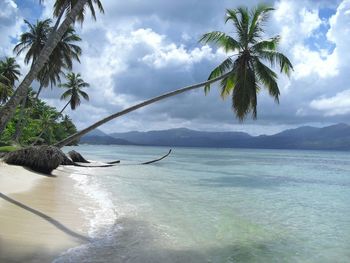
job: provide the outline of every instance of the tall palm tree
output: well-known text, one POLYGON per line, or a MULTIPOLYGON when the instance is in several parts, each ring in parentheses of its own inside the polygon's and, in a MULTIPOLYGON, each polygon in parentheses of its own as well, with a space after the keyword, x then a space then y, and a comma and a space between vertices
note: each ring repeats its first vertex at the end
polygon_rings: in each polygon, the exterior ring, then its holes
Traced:
MULTIPOLYGON (((67 70, 72 70, 73 58, 79 62, 80 62, 79 57, 81 54, 81 48, 74 43, 81 41, 81 38, 77 35, 72 27, 69 27, 49 57, 49 59, 45 64, 38 74, 36 78, 39 82, 40 86, 36 96, 38 97, 43 87, 46 87, 56 85, 60 80, 60 76, 65 68, 67 70)), ((29 31, 22 34, 20 38, 20 42, 14 47, 14 52, 18 55, 26 51, 25 60, 26 64, 32 63, 33 66, 35 63, 46 43, 52 31, 51 22, 50 18, 42 21, 37 21, 35 25, 25 20, 28 27, 29 31)))
POLYGON ((8 97, 12 95, 14 87, 15 82, 18 81, 20 74, 20 70, 19 72, 20 67, 17 63, 14 57, 6 57, 4 60, 0 61, 0 103, 3 103, 7 101, 8 97))
POLYGON ((24 60, 25 63, 28 64, 32 61, 32 66, 39 56, 40 53, 44 47, 47 40, 50 29, 51 19, 46 19, 41 21, 36 21, 36 23, 32 25, 29 21, 25 20, 23 21, 27 26, 29 30, 21 34, 19 43, 14 47, 14 52, 18 55, 26 51, 26 54, 24 60))
POLYGON ((87 93, 82 90, 82 89, 90 86, 89 83, 85 82, 84 81, 79 73, 77 74, 76 74, 72 72, 67 74, 66 73, 66 78, 68 81, 67 83, 59 84, 59 87, 67 89, 61 96, 61 100, 67 100, 68 98, 68 102, 63 108, 60 112, 61 115, 68 105, 70 105, 71 109, 74 110, 81 104, 81 97, 88 101, 89 101, 89 97, 87 93))
POLYGON ((209 90, 211 84, 220 80, 221 94, 224 97, 231 95, 232 99, 233 109, 238 119, 242 121, 251 111, 255 119, 257 115, 257 93, 261 87, 265 87, 274 98, 278 101, 280 92, 277 83, 277 74, 263 63, 264 60, 274 66, 279 67, 281 72, 289 74, 292 69, 292 65, 286 56, 276 51, 279 40, 278 36, 266 40, 262 40, 264 29, 263 27, 270 12, 274 9, 263 5, 260 5, 250 11, 246 8, 240 8, 227 10, 227 15, 226 22, 232 21, 238 40, 222 32, 217 31, 205 34, 199 41, 206 43, 213 42, 230 54, 229 57, 211 72, 208 81, 186 87, 167 93, 145 101, 119 112, 113 114, 55 144, 56 146, 61 147, 73 141, 78 139, 85 134, 109 121, 145 106, 170 97, 195 89, 204 87, 206 92, 209 90))
MULTIPOLYGON (((227 58, 217 67, 213 70, 209 76, 209 80, 223 75, 228 72, 231 72, 220 81, 221 95, 224 98, 232 96, 232 107, 238 119, 242 122, 250 111, 255 120, 257 116, 257 94, 262 88, 266 88, 271 96, 278 102, 280 93, 277 82, 277 74, 263 62, 269 63, 272 68, 276 66, 280 68, 280 72, 288 75, 293 68, 291 63, 288 58, 277 50, 280 38, 279 36, 267 39, 263 39, 264 35, 264 23, 268 17, 269 12, 275 9, 262 5, 261 5, 250 11, 243 7, 231 10, 227 10, 226 22, 232 22, 237 38, 235 38, 223 32, 216 31, 204 34, 200 40, 203 44, 213 43, 232 55, 227 58)), ((210 88, 210 84, 205 86, 206 93, 210 88)))
POLYGON ((0 110, 0 134, 3 132, 8 122, 11 118, 20 102, 27 96, 28 89, 32 82, 48 60, 50 55, 61 39, 66 31, 68 30, 69 26, 73 24, 79 14, 84 10, 84 6, 88 3, 89 0, 75 0, 74 5, 72 5, 70 9, 66 10, 67 14, 63 22, 58 26, 60 19, 59 17, 56 23, 54 32, 50 35, 48 40, 40 55, 16 90, 16 92, 6 104, 0 110))

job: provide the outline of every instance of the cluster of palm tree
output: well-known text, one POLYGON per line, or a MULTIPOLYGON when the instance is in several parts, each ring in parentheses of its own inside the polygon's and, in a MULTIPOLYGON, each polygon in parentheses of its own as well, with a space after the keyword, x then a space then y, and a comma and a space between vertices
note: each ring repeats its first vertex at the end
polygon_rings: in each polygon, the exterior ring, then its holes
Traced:
MULTIPOLYGON (((27 98, 30 85, 35 80, 39 81, 40 87, 37 96, 38 97, 42 88, 50 85, 56 85, 60 80, 63 70, 70 70, 72 66, 72 60, 78 60, 81 53, 81 48, 73 43, 81 40, 76 34, 72 26, 75 21, 82 23, 85 17, 86 9, 89 9, 93 17, 96 18, 95 5, 102 12, 104 12, 101 2, 98 0, 55 0, 53 15, 56 19, 54 26, 51 26, 51 20, 38 21, 35 25, 25 21, 30 30, 21 36, 20 43, 15 47, 14 51, 18 54, 26 51, 25 63, 32 63, 28 73, 13 93, 7 91, 12 91, 7 87, 5 96, 5 90, 1 87, 1 91, 6 99, 1 101, 6 103, 0 108, 0 134, 3 132, 7 124, 13 116, 17 108, 20 104, 24 105, 27 98)), ((38 1, 43 2, 43 0, 38 1)))
POLYGON ((13 95, 15 82, 18 81, 20 74, 20 67, 16 62, 15 58, 11 57, 6 57, 4 60, 0 61, 0 104, 1 104, 5 103, 12 94, 13 95))
MULTIPOLYGON (((293 67, 288 58, 278 51, 279 37, 265 39, 264 26, 269 14, 273 9, 262 4, 251 10, 246 8, 228 9, 226 13, 226 23, 231 21, 235 34, 231 36, 223 32, 215 31, 203 35, 199 42, 214 44, 228 53, 228 57, 217 67, 212 71, 207 81, 179 89, 153 98, 111 115, 81 131, 57 143, 56 146, 61 147, 85 134, 99 126, 113 119, 145 106, 175 95, 191 90, 204 87, 205 91, 208 92, 212 84, 219 81, 222 98, 230 96, 232 100, 232 107, 237 118, 242 121, 251 113, 253 118, 257 118, 257 95, 262 88, 266 88, 270 95, 278 102, 280 93, 277 82, 277 73, 266 64, 280 69, 281 73, 289 74, 293 67)), ((57 19, 55 23, 51 28, 51 20, 45 20, 32 25, 26 21, 31 31, 26 34, 22 35, 20 43, 16 46, 15 51, 19 53, 27 51, 25 63, 31 62, 30 70, 11 97, 0 110, 0 135, 14 113, 18 105, 25 100, 30 85, 34 79, 38 80, 41 88, 60 81, 60 76, 63 70, 71 70, 72 60, 78 60, 81 52, 80 48, 72 43, 80 41, 72 26, 76 20, 83 24, 86 9, 90 10, 93 18, 97 18, 94 6, 98 7, 99 11, 104 12, 101 2, 97 0, 55 0, 53 16, 57 19), (42 37, 40 41, 36 41, 34 35, 42 37)), ((80 96, 88 100, 88 95, 80 89, 89 86, 81 79, 79 74, 66 74, 68 82, 59 86, 69 89, 60 98, 69 100, 65 107, 70 104, 73 110, 80 103, 80 96)))
MULTIPOLYGON (((68 100, 71 105, 71 109, 75 110, 80 103, 80 96, 88 100, 88 96, 85 92, 81 91, 81 88, 90 86, 81 79, 80 74, 75 74, 70 72, 73 67, 73 60, 80 62, 81 49, 77 44, 81 39, 75 32, 74 27, 69 27, 49 57, 49 59, 44 66, 39 72, 36 79, 39 84, 39 88, 35 96, 37 102, 42 89, 50 86, 52 87, 57 85, 69 89, 62 95, 62 99, 68 100), (68 83, 61 85, 61 76, 66 76, 68 83)), ((25 24, 27 25, 29 30, 21 35, 19 43, 14 48, 14 52, 17 56, 25 52, 24 60, 25 64, 30 64, 33 66, 40 54, 53 30, 51 19, 47 19, 42 21, 37 21, 34 25, 25 20, 25 24)), ((20 67, 16 62, 15 58, 5 58, 0 64, 0 103, 4 103, 13 95, 15 82, 18 81, 20 73, 20 67)), ((33 96, 29 90, 26 97, 22 101, 20 111, 20 117, 17 123, 13 138, 14 141, 19 142, 22 130, 25 123, 25 116, 28 116, 30 109, 28 101, 33 96)), ((48 130, 48 124, 56 120, 47 121, 48 114, 39 117, 43 123, 43 131, 48 130)), ((43 133, 39 133, 38 139, 39 139, 43 133)), ((67 104, 61 112, 66 108, 67 104)))

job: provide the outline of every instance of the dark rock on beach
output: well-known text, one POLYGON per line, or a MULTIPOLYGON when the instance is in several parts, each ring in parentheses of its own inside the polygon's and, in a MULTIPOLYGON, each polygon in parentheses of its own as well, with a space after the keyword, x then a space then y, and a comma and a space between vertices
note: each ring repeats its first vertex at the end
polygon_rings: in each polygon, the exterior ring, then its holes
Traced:
POLYGON ((35 171, 47 174, 49 174, 61 164, 65 161, 68 162, 69 159, 64 154, 59 148, 52 146, 33 146, 11 152, 4 157, 4 161, 8 164, 25 166, 35 171))

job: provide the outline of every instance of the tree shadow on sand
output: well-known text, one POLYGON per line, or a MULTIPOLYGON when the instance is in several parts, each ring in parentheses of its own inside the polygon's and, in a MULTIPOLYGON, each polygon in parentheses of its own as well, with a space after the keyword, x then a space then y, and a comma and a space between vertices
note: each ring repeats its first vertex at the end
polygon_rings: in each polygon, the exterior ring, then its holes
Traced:
POLYGON ((70 236, 81 241, 86 242, 90 241, 90 239, 89 238, 85 236, 75 232, 64 225, 55 219, 41 212, 26 205, 7 196, 0 192, 0 198, 27 211, 40 217, 48 222, 54 226, 58 229, 70 236))

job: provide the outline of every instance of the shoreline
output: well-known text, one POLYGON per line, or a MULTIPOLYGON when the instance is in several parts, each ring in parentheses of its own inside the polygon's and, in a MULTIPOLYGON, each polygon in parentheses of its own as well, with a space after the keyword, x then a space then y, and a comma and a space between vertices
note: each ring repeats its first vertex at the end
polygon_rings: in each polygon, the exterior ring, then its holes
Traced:
POLYGON ((61 254, 69 249, 88 242, 90 239, 88 235, 90 222, 84 213, 82 208, 88 206, 95 208, 96 204, 91 198, 75 187, 76 181, 69 176, 73 173, 69 168, 61 167, 53 172, 53 176, 46 176, 42 174, 34 172, 24 167, 8 165, 0 161, 0 262, 51 262, 61 254))

